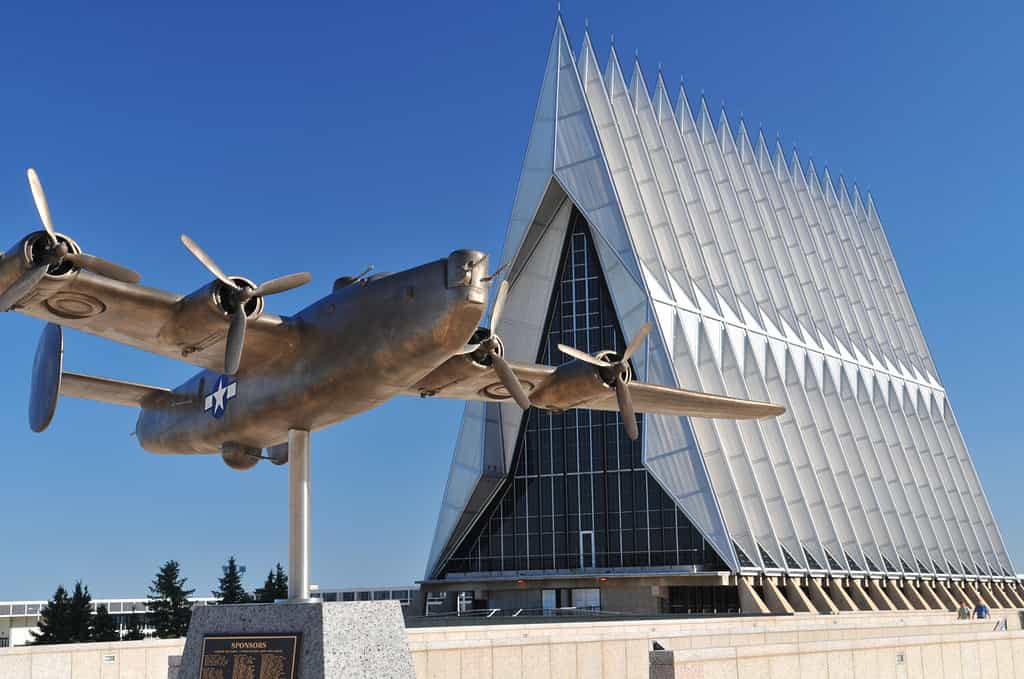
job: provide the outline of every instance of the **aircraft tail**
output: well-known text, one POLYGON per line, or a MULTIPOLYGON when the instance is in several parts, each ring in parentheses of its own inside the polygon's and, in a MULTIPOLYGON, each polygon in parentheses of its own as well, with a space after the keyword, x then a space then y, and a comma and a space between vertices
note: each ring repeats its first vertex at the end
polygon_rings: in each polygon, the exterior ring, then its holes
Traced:
POLYGON ((50 323, 45 326, 39 341, 33 366, 29 403, 29 423, 33 431, 42 432, 48 427, 55 413, 58 397, 62 395, 133 407, 156 407, 169 402, 172 392, 168 389, 63 371, 63 334, 61 326, 50 323))
POLYGON ((152 405, 172 394, 169 389, 150 386, 107 378, 91 376, 70 372, 63 372, 60 383, 60 395, 86 399, 119 405, 138 407, 152 405))

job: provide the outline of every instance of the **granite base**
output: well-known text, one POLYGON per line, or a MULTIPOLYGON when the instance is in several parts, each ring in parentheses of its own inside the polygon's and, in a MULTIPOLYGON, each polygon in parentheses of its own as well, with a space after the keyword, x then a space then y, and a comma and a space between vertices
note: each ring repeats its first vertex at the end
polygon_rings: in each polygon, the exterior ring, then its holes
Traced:
POLYGON ((179 672, 179 679, 201 679, 203 640, 207 635, 286 634, 301 633, 297 657, 296 679, 416 679, 400 604, 396 601, 295 604, 288 603, 202 606, 193 611, 179 672))

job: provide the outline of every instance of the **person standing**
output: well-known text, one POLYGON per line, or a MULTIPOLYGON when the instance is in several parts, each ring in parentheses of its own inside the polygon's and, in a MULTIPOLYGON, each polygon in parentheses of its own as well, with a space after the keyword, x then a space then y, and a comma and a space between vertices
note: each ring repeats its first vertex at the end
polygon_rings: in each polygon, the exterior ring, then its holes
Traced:
POLYGON ((974 618, 979 620, 983 620, 988 618, 990 613, 989 608, 982 599, 979 599, 974 609, 974 618))
POLYGON ((972 611, 966 603, 962 602, 961 603, 957 611, 957 620, 967 620, 971 619, 972 611))

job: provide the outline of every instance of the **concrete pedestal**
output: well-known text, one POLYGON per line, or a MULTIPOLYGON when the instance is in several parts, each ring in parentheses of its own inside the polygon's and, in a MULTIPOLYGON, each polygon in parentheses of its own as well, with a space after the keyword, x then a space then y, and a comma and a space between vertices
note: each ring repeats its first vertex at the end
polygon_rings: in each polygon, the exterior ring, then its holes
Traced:
POLYGON ((180 669, 179 679, 200 679, 204 636, 209 635, 279 634, 300 633, 301 639, 297 655, 296 679, 416 679, 400 604, 396 601, 375 601, 371 602, 292 604, 287 603, 211 606, 197 607, 193 612, 180 669))

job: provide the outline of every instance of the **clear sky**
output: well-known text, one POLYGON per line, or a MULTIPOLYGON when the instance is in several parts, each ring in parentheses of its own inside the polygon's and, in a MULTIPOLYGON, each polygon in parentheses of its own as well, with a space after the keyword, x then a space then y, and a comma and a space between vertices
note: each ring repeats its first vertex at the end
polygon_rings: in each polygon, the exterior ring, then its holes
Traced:
MULTIPOLYGON (((328 292, 334 278, 373 265, 396 271, 468 246, 499 254, 554 24, 555 3, 344 3, 324 7, 207 3, 151 8, 19 3, 0 9, 0 221, 5 247, 38 225, 24 175, 34 165, 44 180, 57 226, 93 252, 139 269, 147 284, 187 293, 210 278, 176 240, 183 230, 197 239, 228 271, 260 280, 297 270, 312 271, 314 284, 269 300, 271 312, 290 313, 328 292)), ((1018 3, 970 3, 954 10, 934 3, 727 3, 566 1, 561 5, 574 46, 579 47, 586 16, 602 61, 612 32, 621 55, 638 51, 651 79, 660 61, 670 84, 683 75, 692 100, 704 90, 715 109, 724 99, 734 124, 740 113, 757 126, 872 191, 936 361, 1017 568, 1024 571, 1024 529, 1018 521, 1023 474, 1022 434, 1021 191, 1024 175, 1020 132, 1022 11, 1018 3)), ((207 594, 229 554, 248 566, 250 588, 286 556, 286 470, 263 464, 245 474, 229 470, 217 456, 167 457, 144 453, 130 436, 137 413, 114 406, 65 398, 45 435, 29 433, 26 398, 40 322, 10 313, 1 318, 6 375, 0 392, 2 529, 0 599, 42 598, 81 577, 99 597, 141 595, 161 561, 176 558, 200 594, 207 594)), ((325 587, 405 584, 422 576, 462 409, 460 403, 403 399, 314 436, 313 581, 325 587)), ((171 387, 185 380, 193 368, 68 331, 64 366, 72 370, 171 387)))

